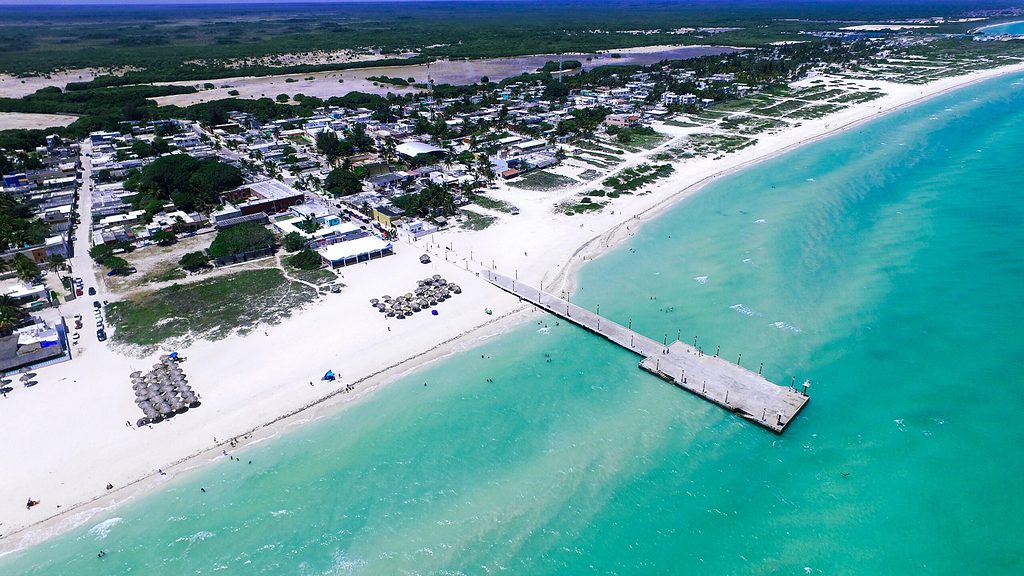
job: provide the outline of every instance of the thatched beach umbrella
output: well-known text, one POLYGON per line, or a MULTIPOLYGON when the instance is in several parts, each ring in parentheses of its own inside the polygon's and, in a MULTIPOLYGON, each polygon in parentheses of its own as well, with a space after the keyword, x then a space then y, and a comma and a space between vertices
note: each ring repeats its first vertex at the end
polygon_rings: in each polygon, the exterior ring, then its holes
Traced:
POLYGON ((138 378, 142 376, 142 372, 137 370, 133 372, 130 375, 131 378, 138 378))

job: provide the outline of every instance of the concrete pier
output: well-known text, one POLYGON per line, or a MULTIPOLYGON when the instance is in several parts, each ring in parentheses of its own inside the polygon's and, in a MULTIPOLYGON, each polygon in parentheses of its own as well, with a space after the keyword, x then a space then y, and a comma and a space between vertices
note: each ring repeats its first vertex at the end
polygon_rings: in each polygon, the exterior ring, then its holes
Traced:
POLYGON ((758 374, 726 360, 702 353, 694 347, 677 340, 667 345, 637 333, 628 328, 546 292, 506 276, 485 270, 480 275, 497 286, 551 313, 601 336, 643 357, 639 367, 679 387, 776 433, 781 433, 809 400, 808 396, 789 387, 776 385, 758 374))

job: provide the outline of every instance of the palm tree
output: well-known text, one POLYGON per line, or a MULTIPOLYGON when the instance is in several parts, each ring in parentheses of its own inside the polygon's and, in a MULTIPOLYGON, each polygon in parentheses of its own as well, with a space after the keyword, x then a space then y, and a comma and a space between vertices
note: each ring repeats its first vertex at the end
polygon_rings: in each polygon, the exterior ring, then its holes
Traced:
POLYGON ((56 272, 62 270, 66 268, 66 259, 62 256, 58 254, 53 254, 48 257, 48 262, 52 270, 56 272))
POLYGON ((26 282, 33 280, 40 275, 40 271, 38 265, 32 260, 22 253, 18 253, 13 259, 15 272, 18 278, 26 282))
POLYGON ((20 320, 20 315, 16 308, 4 307, 0 307, 0 334, 7 335, 17 326, 20 320))
POLYGON ((16 301, 8 295, 0 295, 0 334, 8 334, 19 322, 23 315, 20 307, 16 301))

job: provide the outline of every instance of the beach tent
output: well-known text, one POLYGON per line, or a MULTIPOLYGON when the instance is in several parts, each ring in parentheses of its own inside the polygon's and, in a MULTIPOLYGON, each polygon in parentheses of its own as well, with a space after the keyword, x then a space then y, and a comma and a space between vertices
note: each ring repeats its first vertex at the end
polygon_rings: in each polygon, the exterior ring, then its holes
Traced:
POLYGON ((328 381, 332 381, 336 378, 334 373, 333 370, 328 370, 324 375, 322 379, 328 381))

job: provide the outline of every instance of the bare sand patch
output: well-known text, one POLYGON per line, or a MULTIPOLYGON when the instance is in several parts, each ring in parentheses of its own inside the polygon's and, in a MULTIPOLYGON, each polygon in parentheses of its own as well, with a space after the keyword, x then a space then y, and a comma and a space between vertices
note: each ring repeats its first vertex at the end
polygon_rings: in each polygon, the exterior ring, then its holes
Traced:
POLYGON ((0 130, 19 129, 41 129, 66 126, 77 120, 77 116, 54 114, 43 114, 8 112, 0 112, 0 130))

